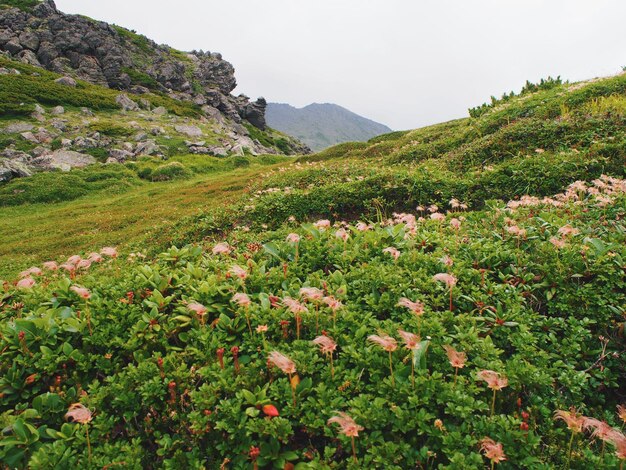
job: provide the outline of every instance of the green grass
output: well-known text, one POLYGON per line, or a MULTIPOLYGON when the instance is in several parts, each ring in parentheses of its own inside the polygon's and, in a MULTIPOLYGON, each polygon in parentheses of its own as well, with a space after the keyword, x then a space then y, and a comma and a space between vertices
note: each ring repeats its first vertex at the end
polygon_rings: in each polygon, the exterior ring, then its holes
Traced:
POLYGON ((33 7, 41 3, 40 0, 0 0, 0 8, 7 7, 15 7, 27 12, 32 11, 33 7))
POLYGON ((272 169, 275 162, 270 159, 251 164, 249 168, 234 169, 235 163, 215 164, 210 173, 170 182, 143 182, 121 166, 105 166, 107 173, 76 170, 68 174, 48 173, 17 181, 1 188, 0 201, 6 201, 19 196, 23 204, 0 208, 0 237, 3 241, 0 247, 0 278, 12 276, 20 270, 46 259, 60 259, 72 253, 110 244, 124 246, 139 244, 149 233, 153 243, 166 247, 170 241, 166 228, 185 217, 227 205, 240 199, 250 180, 259 175, 260 167, 272 169), (25 204, 28 197, 46 202, 25 204), (26 192, 14 194, 22 189, 26 192), (122 179, 120 172, 127 176, 122 179), (60 199, 70 199, 56 203, 60 199))

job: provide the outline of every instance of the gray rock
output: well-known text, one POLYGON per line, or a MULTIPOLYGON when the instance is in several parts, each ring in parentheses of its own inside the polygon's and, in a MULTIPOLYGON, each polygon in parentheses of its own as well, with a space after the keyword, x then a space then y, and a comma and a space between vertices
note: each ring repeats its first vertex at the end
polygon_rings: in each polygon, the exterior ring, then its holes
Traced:
POLYGON ((37 51, 39 47, 40 41, 38 36, 34 33, 30 31, 23 31, 19 36, 19 42, 22 47, 28 49, 32 51, 37 51))
POLYGON ((160 115, 166 115, 168 112, 166 108, 161 106, 158 107, 153 109, 152 112, 153 114, 160 115))
POLYGON ((16 177, 27 177, 32 175, 32 172, 25 163, 17 160, 11 160, 2 158, 0 161, 0 183, 5 183, 16 177))
POLYGON ((63 106, 57 106, 53 108, 52 109, 50 112, 51 114, 56 115, 60 115, 65 113, 65 110, 63 106))
POLYGON ((201 137, 203 134, 202 130, 199 127, 190 125, 177 125, 174 127, 177 132, 184 134, 190 137, 201 137))
POLYGON ((96 159, 92 156, 73 151, 60 149, 48 155, 39 157, 32 160, 31 164, 43 170, 48 170, 59 169, 63 171, 68 171, 73 168, 81 168, 96 163, 96 159))
POLYGON ((89 108, 83 107, 81 109, 81 114, 87 116, 94 116, 94 114, 89 108))
POLYGON ((136 134, 134 138, 135 142, 139 142, 147 140, 148 136, 146 133, 142 132, 136 134))
POLYGON ((44 115, 42 114, 46 114, 46 110, 40 105, 39 104, 35 104, 35 112, 44 115))
POLYGON ((80 136, 75 139, 74 138, 73 146, 80 149, 88 149, 100 147, 98 141, 92 138, 80 136))
POLYGON ((112 159, 118 163, 122 163, 130 159, 133 159, 134 157, 133 153, 129 151, 121 149, 111 149, 109 152, 109 159, 107 162, 112 159))
POLYGON ((20 44, 18 39, 13 39, 7 43, 2 47, 12 55, 16 55, 23 50, 23 48, 20 44))
POLYGON ((55 83, 66 86, 72 87, 76 87, 77 83, 75 79, 69 76, 64 76, 54 80, 55 83))
POLYGON ((30 131, 34 129, 34 127, 32 124, 24 122, 18 122, 7 125, 2 132, 11 134, 16 133, 21 133, 30 131))
POLYGON ((42 123, 46 121, 46 119, 44 115, 36 112, 33 112, 31 115, 32 118, 42 123))
POLYGON ((150 131, 150 132, 153 136, 157 136, 165 133, 165 130, 161 127, 153 127, 150 131))
POLYGON ((24 132, 20 134, 22 138, 23 138, 28 141, 35 144, 40 143, 32 132, 24 132))
POLYGON ((265 99, 261 97, 256 102, 247 104, 244 108, 243 115, 244 119, 248 120, 252 125, 262 130, 265 130, 267 126, 265 118, 265 112, 267 107, 267 103, 265 99))
POLYGON ((53 119, 51 123, 52 127, 56 129, 61 132, 62 132, 66 131, 67 127, 67 121, 60 119, 53 119))
POLYGON ((136 102, 129 98, 127 94, 121 94, 116 97, 115 101, 119 104, 122 109, 126 111, 138 111, 139 107, 136 102))
POLYGON ((18 54, 18 59, 19 57, 20 62, 24 63, 38 67, 41 67, 41 65, 37 58, 36 54, 33 51, 29 50, 24 50, 18 54))
POLYGON ((155 155, 160 152, 160 148, 154 140, 146 140, 148 141, 138 143, 133 154, 138 155, 155 155))
POLYGON ((208 147, 209 152, 213 155, 216 156, 220 157, 224 157, 228 156, 228 151, 226 148, 222 147, 208 147))

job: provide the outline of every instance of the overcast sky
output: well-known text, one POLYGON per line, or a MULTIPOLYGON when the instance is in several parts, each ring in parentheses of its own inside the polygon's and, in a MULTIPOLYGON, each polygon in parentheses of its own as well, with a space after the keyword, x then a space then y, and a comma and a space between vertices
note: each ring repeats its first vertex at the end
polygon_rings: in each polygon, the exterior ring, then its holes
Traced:
POLYGON ((238 85, 235 94, 243 93, 253 98, 264 96, 268 101, 288 103, 299 107, 315 102, 335 103, 396 129, 406 129, 466 116, 467 109, 511 90, 519 91, 526 79, 534 81, 549 75, 578 80, 613 74, 626 65, 625 0, 176 0, 55 0, 59 9, 68 13, 78 13, 133 29, 160 43, 184 50, 200 49, 219 52, 235 66, 238 85))

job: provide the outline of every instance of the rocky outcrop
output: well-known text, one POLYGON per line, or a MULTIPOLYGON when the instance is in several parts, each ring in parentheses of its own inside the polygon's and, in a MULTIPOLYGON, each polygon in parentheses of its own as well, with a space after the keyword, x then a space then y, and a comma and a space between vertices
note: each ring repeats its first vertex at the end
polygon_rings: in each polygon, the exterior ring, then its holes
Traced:
POLYGON ((237 85, 233 66, 218 53, 198 51, 182 53, 124 29, 81 16, 64 14, 57 9, 53 0, 45 0, 28 13, 17 8, 0 8, 0 50, 7 52, 14 58, 65 75, 57 82, 69 86, 75 86, 74 77, 100 85, 139 94, 152 90, 167 93, 174 98, 193 102, 199 106, 210 106, 210 110, 216 109, 232 121, 240 122, 243 118, 261 129, 265 128, 265 100, 261 99, 252 104, 247 97, 235 97, 230 94, 237 85))

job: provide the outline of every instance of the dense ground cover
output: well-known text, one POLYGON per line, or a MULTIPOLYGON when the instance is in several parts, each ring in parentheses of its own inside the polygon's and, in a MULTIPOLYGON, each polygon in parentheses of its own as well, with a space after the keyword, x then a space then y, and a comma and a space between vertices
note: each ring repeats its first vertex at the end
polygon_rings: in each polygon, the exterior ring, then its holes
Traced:
POLYGON ((498 468, 618 468, 624 456, 622 433, 626 404, 624 346, 626 280, 624 166, 626 151, 626 74, 577 84, 552 83, 475 109, 472 118, 377 137, 368 143, 344 144, 296 161, 251 157, 220 160, 169 156, 185 170, 163 183, 152 177, 162 162, 144 160, 111 169, 103 166, 19 181, 0 190, 19 199, 19 205, 0 208, 4 289, 0 310, 0 425, 5 432, 0 459, 11 466, 49 467, 212 468, 433 468, 482 468, 498 461, 498 468), (82 269, 24 273, 18 289, 18 270, 52 259, 60 263, 74 253, 83 257, 82 269), (116 244, 123 256, 102 262, 91 251, 98 246, 116 244), (45 199, 52 194, 66 194, 60 202, 45 199))
POLYGON ((617 468, 616 444, 624 417, 616 407, 624 403, 625 241, 625 182, 606 177, 589 184, 574 183, 565 194, 543 200, 531 197, 466 213, 458 201, 451 201, 450 209, 427 207, 417 217, 401 213, 375 224, 289 224, 277 231, 258 234, 239 228, 223 243, 205 251, 198 247, 172 248, 149 263, 135 256, 101 262, 92 254, 94 268, 23 274, 37 283, 32 287, 4 287, 0 348, 3 366, 1 383, 2 425, 7 431, 0 455, 6 464, 36 468, 100 467, 122 465, 129 468, 284 468, 287 462, 302 468, 482 468, 501 454, 497 445, 482 441, 486 436, 501 444, 505 457, 498 468, 617 468), (600 425, 587 419, 588 431, 579 430, 573 414, 573 433, 553 416, 556 410, 570 410, 604 421, 613 430, 592 438, 589 434, 600 425), (70 405, 79 402, 88 409, 75 406, 64 419, 70 405), (317 341, 330 349, 326 354, 313 341, 317 341))

